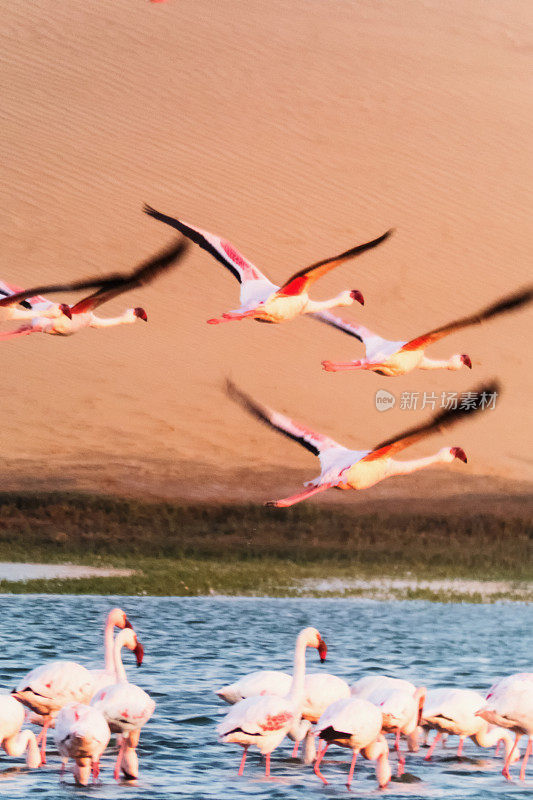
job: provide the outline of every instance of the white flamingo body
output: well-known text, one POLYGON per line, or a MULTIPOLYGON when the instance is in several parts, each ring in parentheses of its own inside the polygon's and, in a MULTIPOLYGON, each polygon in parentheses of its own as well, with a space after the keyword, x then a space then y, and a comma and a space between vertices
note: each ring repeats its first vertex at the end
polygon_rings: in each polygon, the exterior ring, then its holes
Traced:
POLYGON ((37 768, 41 762, 41 758, 35 736, 30 730, 22 730, 25 718, 24 706, 11 695, 0 695, 0 744, 7 754, 13 756, 19 756, 26 751, 26 763, 29 768, 37 768))
POLYGON ((350 686, 351 694, 366 699, 374 692, 388 692, 396 690, 402 690, 408 692, 414 696, 417 687, 413 683, 403 679, 398 679, 383 675, 369 675, 360 679, 350 686))
POLYGON ((316 263, 296 273, 281 286, 274 284, 253 264, 240 253, 236 249, 232 244, 222 238, 172 217, 162 214, 149 206, 145 206, 145 211, 151 216, 178 230, 205 250, 230 271, 241 285, 240 292, 241 307, 222 315, 221 319, 208 319, 209 324, 215 324, 226 321, 254 318, 260 321, 278 323, 290 320, 301 314, 314 314, 323 309, 328 309, 340 305, 349 307, 355 300, 364 303, 361 293, 356 290, 345 290, 335 297, 325 301, 314 301, 309 297, 308 289, 319 277, 349 258, 360 254, 378 245, 390 235, 391 230, 376 239, 353 248, 339 255, 316 263))
POLYGON ((316 647, 319 651, 321 658, 325 658, 326 647, 317 630, 313 628, 306 628, 297 636, 294 658, 294 670, 289 691, 285 697, 269 694, 249 697, 236 703, 221 722, 217 726, 217 731, 220 741, 227 743, 237 743, 244 747, 244 751, 239 770, 239 776, 243 773, 247 750, 250 745, 257 746, 261 753, 267 756, 266 775, 270 774, 270 753, 276 748, 291 729, 295 729, 300 721, 305 697, 305 652, 307 647, 316 647))
MULTIPOLYGON (((515 747, 517 747, 519 739, 525 734, 528 738, 528 742, 521 768, 520 775, 521 780, 525 780, 525 769, 533 744, 533 673, 518 673, 503 679, 492 686, 488 693, 483 707, 476 713, 490 723, 511 730, 516 734, 515 747)), ((504 765, 503 774, 510 780, 509 767, 512 757, 512 750, 504 765)))
POLYGON ((118 780, 121 767, 127 778, 136 778, 138 773, 138 761, 136 751, 141 728, 148 722, 155 709, 155 703, 145 691, 128 681, 121 657, 122 646, 137 652, 140 645, 133 630, 126 628, 116 636, 114 644, 114 656, 117 681, 97 692, 92 698, 90 705, 102 713, 112 732, 119 733, 122 737, 114 774, 118 780))
POLYGON ((84 786, 88 783, 89 773, 92 765, 94 777, 98 775, 100 758, 108 744, 110 737, 110 728, 100 711, 85 704, 79 703, 73 703, 62 708, 57 715, 54 735, 55 743, 65 765, 69 758, 76 762, 75 775, 77 782, 84 786))
POLYGON ((388 758, 388 749, 382 733, 383 715, 378 708, 367 700, 357 697, 351 697, 339 700, 329 706, 319 719, 314 731, 326 744, 322 751, 320 751, 315 765, 315 772, 323 782, 328 783, 320 771, 320 764, 328 746, 334 744, 351 749, 353 754, 347 786, 351 784, 357 755, 361 750, 366 758, 377 761, 376 770, 379 785, 384 786, 390 781, 391 773, 388 758))
POLYGON ((85 703, 91 698, 94 681, 91 673, 83 666, 75 662, 63 661, 54 661, 40 666, 32 670, 20 680, 13 694, 18 699, 33 711, 42 716, 56 715, 61 708, 69 703, 78 702, 85 703))
MULTIPOLYGON (((257 403, 228 380, 226 384, 228 394, 255 417, 289 438, 297 442, 318 457, 322 471, 318 477, 305 483, 306 490, 290 497, 266 503, 278 507, 288 507, 313 495, 331 488, 359 490, 368 488, 389 477, 407 474, 437 464, 451 463, 457 458, 466 463, 467 457, 461 447, 445 447, 432 456, 409 461, 397 461, 392 456, 418 441, 459 421, 466 415, 482 410, 481 404, 463 408, 449 409, 434 415, 429 421, 381 443, 371 450, 352 450, 344 447, 330 438, 312 430, 279 413, 257 403)), ((476 389, 478 395, 496 393, 499 385, 495 382, 476 389)))
POLYGON ((315 318, 358 339, 365 346, 365 358, 344 363, 340 362, 322 361, 323 368, 330 372, 352 370, 369 370, 383 376, 394 377, 408 373, 417 368, 428 370, 443 369, 458 370, 465 366, 472 368, 472 362, 467 354, 454 354, 450 358, 442 360, 428 358, 424 352, 429 345, 454 332, 475 324, 479 324, 495 316, 506 313, 523 305, 530 303, 533 298, 533 289, 530 285, 469 316, 462 318, 410 340, 402 341, 388 341, 361 325, 354 324, 333 315, 327 309, 315 314, 315 318))
POLYGON ((268 670, 259 670, 244 676, 237 681, 214 691, 222 699, 229 704, 233 704, 249 697, 265 694, 270 694, 280 696, 284 696, 288 693, 293 678, 288 674, 280 671, 268 670))
MULTIPOLYGON (((470 738, 481 747, 492 747, 503 739, 505 748, 505 759, 513 748, 513 738, 508 731, 500 727, 491 726, 477 714, 485 705, 485 698, 479 693, 470 689, 439 688, 428 690, 420 724, 425 728, 437 730, 441 735, 442 733, 460 736, 458 754, 462 753, 462 744, 465 738, 470 738)), ((434 741, 430 750, 426 756, 426 761, 431 757, 436 741, 434 741)), ((516 761, 521 755, 516 748, 512 760, 516 761)))
MULTIPOLYGON (((26 298, 22 303, 16 302, 12 305, 8 305, 0 309, 0 318, 6 319, 23 320, 32 320, 36 318, 49 319, 53 319, 64 315, 60 305, 51 301, 44 297, 38 295, 26 298)), ((22 291, 22 287, 12 285, 0 280, 0 298, 6 298, 22 291)))

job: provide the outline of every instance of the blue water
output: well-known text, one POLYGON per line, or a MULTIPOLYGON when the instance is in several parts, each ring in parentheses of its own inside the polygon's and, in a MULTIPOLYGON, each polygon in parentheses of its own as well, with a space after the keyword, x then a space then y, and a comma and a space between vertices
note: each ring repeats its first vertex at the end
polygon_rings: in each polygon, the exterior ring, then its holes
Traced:
POLYGON ((104 614, 115 604, 125 609, 145 647, 145 662, 139 671, 133 665, 133 655, 124 650, 129 679, 146 689, 158 704, 154 716, 142 732, 139 746, 140 778, 135 784, 113 782, 111 766, 117 752, 110 748, 103 757, 100 782, 88 788, 75 788, 71 775, 60 785, 57 757, 50 746, 48 764, 39 770, 27 771, 22 760, 0 755, 0 796, 7 798, 73 798, 86 795, 98 800, 117 798, 234 798, 243 800, 352 797, 421 798, 527 798, 533 787, 533 761, 526 782, 507 783, 501 775, 501 759, 467 741, 462 759, 455 758, 453 747, 437 750, 431 762, 423 763, 424 750, 408 756, 406 770, 419 782, 393 783, 384 791, 377 789, 373 764, 359 759, 350 795, 344 785, 352 752, 331 746, 322 768, 331 784, 324 788, 311 769, 290 758, 292 742, 284 742, 272 755, 272 779, 265 780, 259 754, 250 752, 244 777, 236 776, 241 747, 216 743, 215 725, 226 709, 211 690, 250 671, 263 668, 290 669, 295 636, 299 629, 310 624, 318 628, 328 645, 328 661, 321 667, 315 651, 308 651, 308 669, 332 671, 350 681, 375 670, 427 685, 455 685, 484 691, 498 676, 531 668, 530 648, 531 608, 523 604, 481 605, 443 605, 420 602, 388 603, 338 599, 114 598, 57 596, 1 596, 1 630, 0 686, 10 689, 28 669, 53 658, 71 659, 95 668, 103 663, 102 632, 104 614))

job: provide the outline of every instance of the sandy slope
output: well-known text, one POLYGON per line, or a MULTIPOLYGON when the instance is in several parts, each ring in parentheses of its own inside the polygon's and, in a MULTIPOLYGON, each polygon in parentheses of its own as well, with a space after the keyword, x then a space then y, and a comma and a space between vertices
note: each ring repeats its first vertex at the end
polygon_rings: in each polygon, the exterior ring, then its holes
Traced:
MULTIPOLYGON (((104 1, 2 0, 3 147, 1 232, 4 251, 2 277, 17 283, 126 268, 170 239, 167 229, 140 213, 142 200, 227 237, 277 281, 309 262, 395 227, 398 233, 381 248, 325 277, 315 292, 318 297, 356 286, 365 293, 367 307, 344 312, 393 338, 409 337, 471 310, 526 282, 531 271, 531 223, 532 13, 523 1, 401 0, 233 0, 223 3, 183 0, 154 4, 139 0, 104 1)), ((204 320, 237 305, 235 280, 205 253, 195 249, 181 269, 147 290, 109 305, 108 314, 142 302, 150 323, 103 332, 88 331, 66 340, 40 336, 1 343, 3 486, 74 486, 187 497, 261 499, 264 486, 293 492, 295 476, 317 474, 311 455, 248 420, 220 391, 226 373, 255 396, 350 445, 365 447, 419 420, 427 412, 394 410, 379 414, 374 407, 374 391, 463 391, 484 376, 500 375, 506 391, 496 410, 453 433, 450 444, 462 444, 470 455, 469 467, 457 464, 448 478, 432 475, 383 485, 371 496, 380 498, 462 491, 524 491, 533 477, 527 410, 533 391, 530 371, 531 312, 447 338, 435 346, 434 354, 471 353, 475 373, 416 374, 392 381, 369 374, 328 375, 320 371, 321 358, 348 358, 361 352, 357 342, 306 319, 277 327, 246 322, 211 328, 204 320)), ((442 436, 413 450, 422 455, 447 443, 442 436)))

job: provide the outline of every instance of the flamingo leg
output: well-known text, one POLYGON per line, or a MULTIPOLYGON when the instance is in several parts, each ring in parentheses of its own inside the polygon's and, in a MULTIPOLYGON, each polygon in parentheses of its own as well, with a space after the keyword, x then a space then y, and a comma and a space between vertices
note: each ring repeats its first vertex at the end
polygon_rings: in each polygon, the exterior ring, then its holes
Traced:
POLYGON ((298 494, 279 500, 266 502, 265 505, 271 507, 288 507, 302 501, 315 494, 326 490, 333 487, 331 486, 335 485, 331 483, 321 484, 321 485, 309 488, 298 494))
POLYGON ((424 758, 424 760, 429 760, 434 750, 436 745, 440 739, 442 735, 439 731, 433 741, 427 753, 424 758))
POLYGON ((400 732, 397 730, 395 740, 395 749, 397 753, 398 761, 398 768, 397 773, 399 778, 404 772, 405 762, 405 758, 401 752, 400 747, 400 732))
POLYGON ((462 737, 460 737, 459 744, 457 752, 457 757, 461 756, 464 742, 464 738, 462 737))
POLYGON ((124 752, 126 747, 126 739, 123 737, 121 741, 117 758, 115 765, 113 777, 118 781, 120 777, 120 769, 124 752))
POLYGON ((16 337, 18 336, 27 335, 35 331, 31 326, 24 326, 12 331, 4 332, 0 334, 0 340, 4 340, 16 337))
POLYGON ((520 780, 523 781, 525 780, 525 771, 527 762, 530 755, 533 747, 531 738, 529 738, 527 746, 522 764, 520 772, 520 780))
POLYGON ((93 781, 95 781, 98 779, 100 772, 100 766, 99 761, 93 761, 91 766, 92 772, 93 781))
POLYGON ((267 753, 266 756, 265 773, 265 777, 270 777, 270 753, 267 753))
POLYGON ((353 777, 356 762, 357 756, 357 751, 355 750, 354 749, 348 777, 347 784, 346 785, 349 790, 350 788, 353 777))
POLYGON ((334 362, 327 360, 321 362, 324 370, 328 372, 345 371, 355 370, 360 369, 366 368, 360 360, 356 361, 348 362, 334 362))
POLYGON ((238 772, 238 776, 242 776, 244 771, 245 764, 249 745, 245 745, 244 747, 243 745, 243 753, 240 764, 238 772))
POLYGON ((510 781, 511 777, 509 771, 509 767, 514 752, 517 746, 521 734, 516 734, 515 742, 509 753, 507 757, 503 768, 502 773, 506 779, 510 781))
POLYGON ((41 739, 41 765, 46 764, 46 751, 47 731, 50 724, 50 719, 46 719, 44 723, 42 731, 38 738, 41 739))
POLYGON ((495 757, 498 757, 500 746, 503 740, 499 739, 496 745, 495 753, 495 757))
POLYGON ((298 753, 299 745, 299 741, 297 740, 296 739, 293 749, 291 758, 296 758, 298 753))
POLYGON ((234 321, 238 321, 247 318, 251 317, 255 317, 257 313, 257 309, 253 309, 242 313, 236 312, 227 312, 222 314, 222 318, 212 318, 206 321, 209 324, 220 324, 224 322, 234 321))
POLYGON ((315 774, 322 780, 324 784, 328 785, 328 782, 323 775, 320 770, 320 764, 328 748, 329 744, 327 742, 321 752, 320 749, 315 762, 314 769, 315 774))

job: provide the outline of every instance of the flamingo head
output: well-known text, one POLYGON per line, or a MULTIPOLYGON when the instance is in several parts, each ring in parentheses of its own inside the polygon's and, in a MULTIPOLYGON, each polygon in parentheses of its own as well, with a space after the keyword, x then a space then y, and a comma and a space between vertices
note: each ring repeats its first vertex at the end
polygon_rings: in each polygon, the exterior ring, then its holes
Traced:
POLYGON ((107 624, 116 627, 123 629, 126 628, 132 628, 131 624, 127 618, 126 613, 122 609, 118 608, 113 608, 109 613, 107 617, 107 624))
POLYGON ((134 316, 143 320, 143 321, 147 321, 147 315, 145 310, 141 307, 135 307, 133 310, 134 316))
POLYGON ((464 450, 462 448, 458 447, 452 447, 450 451, 450 452, 453 457, 458 459, 465 463, 467 463, 467 457, 464 450))
POLYGON ((352 301, 356 301, 360 303, 360 304, 364 306, 364 298, 362 293, 358 290, 353 290, 349 292, 352 299, 352 301))
POLYGON ((325 642, 321 637, 319 642, 318 649, 318 650, 321 663, 323 663, 326 661, 327 651, 327 646, 325 642))
POLYGON ((472 369, 472 363, 470 357, 466 354, 462 354, 460 357, 462 363, 470 369, 472 369))
POLYGON ((144 656, 144 649, 142 644, 137 640, 136 646, 133 651, 135 655, 136 659, 137 667, 140 667, 142 664, 144 656))
POLYGON ((67 318, 72 319, 72 313, 71 309, 69 305, 64 303, 60 303, 59 308, 60 312, 67 317, 67 318))
POLYGON ((142 645, 139 641, 136 634, 130 625, 126 625, 124 629, 117 636, 115 640, 116 645, 118 641, 119 647, 123 646, 134 652, 136 658, 137 666, 140 667, 143 661, 144 653, 144 649, 142 645))
POLYGON ((312 627, 308 627, 300 631, 297 641, 307 647, 312 647, 318 649, 321 662, 325 661, 327 653, 327 647, 318 630, 312 627))

